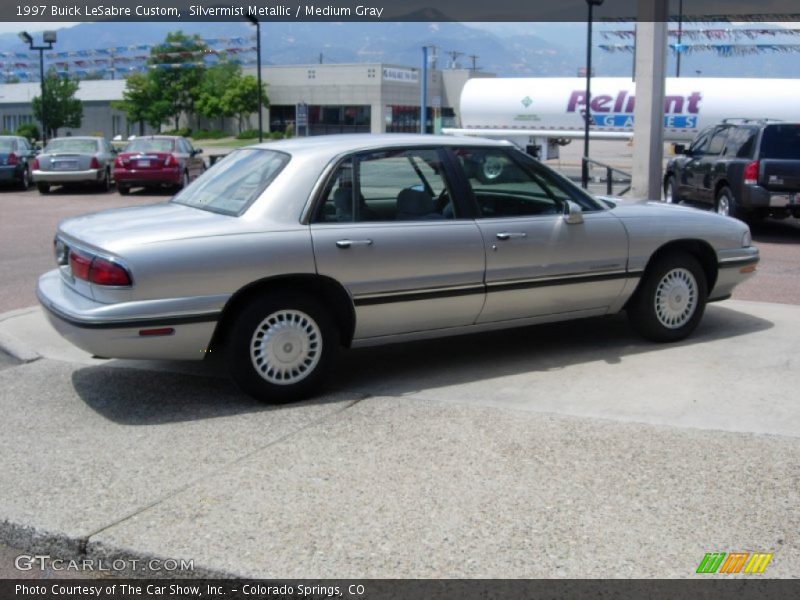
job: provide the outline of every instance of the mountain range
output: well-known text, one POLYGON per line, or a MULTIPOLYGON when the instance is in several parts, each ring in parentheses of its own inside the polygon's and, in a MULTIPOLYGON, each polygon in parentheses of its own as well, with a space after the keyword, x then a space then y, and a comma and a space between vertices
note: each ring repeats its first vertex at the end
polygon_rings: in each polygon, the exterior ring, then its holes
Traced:
MULTIPOLYGON (((585 60, 586 23, 460 23, 456 22, 334 23, 262 23, 262 59, 265 64, 286 64, 380 62, 417 66, 422 60, 421 46, 432 45, 437 47, 437 66, 444 69, 452 66, 451 51, 458 52, 457 66, 470 68, 474 62, 479 69, 505 76, 575 76, 585 60)), ((256 28, 246 22, 118 23, 91 22, 60 29, 54 50, 63 52, 162 42, 168 32, 180 30, 207 38, 253 36, 256 28)), ((720 57, 715 52, 704 52, 682 57, 682 76, 757 77, 800 77, 800 53, 769 53, 761 55, 720 57)), ((626 76, 632 73, 633 54, 626 52, 609 53, 598 48, 602 44, 633 43, 627 40, 602 35, 602 31, 632 29, 632 25, 625 23, 595 23, 593 58, 594 73, 598 76, 626 76)), ((13 32, 0 35, 0 52, 25 52, 25 46, 13 32)), ((791 44, 800 38, 795 36, 767 36, 764 43, 791 44)), ((675 74, 674 58, 670 57, 669 75, 675 74)), ((722 43, 763 43, 758 39, 722 43)), ((790 28, 796 24, 784 22, 783 27, 790 28)), ((733 27, 727 24, 708 27, 733 27)))

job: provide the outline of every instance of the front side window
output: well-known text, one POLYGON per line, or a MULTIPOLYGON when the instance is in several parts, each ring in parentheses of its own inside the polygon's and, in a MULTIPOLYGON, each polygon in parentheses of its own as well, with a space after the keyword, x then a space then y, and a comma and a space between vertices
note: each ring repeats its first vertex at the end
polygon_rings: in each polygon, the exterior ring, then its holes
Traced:
POLYGON ((539 163, 520 153, 502 148, 474 148, 466 147, 453 150, 468 180, 478 207, 478 215, 484 218, 557 214, 564 213, 568 200, 577 203, 586 211, 601 210, 601 206, 590 197, 579 190, 572 184, 539 163))
POLYGON ((700 133, 691 145, 689 149, 690 154, 695 156, 705 154, 707 150, 709 140, 713 130, 712 128, 708 128, 700 133))
POLYGON ((708 147, 707 154, 712 155, 718 155, 721 153, 726 141, 728 133, 728 127, 718 129, 714 132, 709 142, 708 147))
POLYGON ((240 215, 257 199, 289 161, 289 156, 285 153, 267 150, 243 149, 232 152, 204 173, 194 182, 173 198, 173 202, 213 212, 231 215, 240 215))
POLYGON ((437 220, 454 219, 457 215, 449 194, 440 153, 437 149, 393 149, 361 154, 343 161, 329 180, 323 192, 323 199, 315 220, 319 222, 406 221, 437 220))

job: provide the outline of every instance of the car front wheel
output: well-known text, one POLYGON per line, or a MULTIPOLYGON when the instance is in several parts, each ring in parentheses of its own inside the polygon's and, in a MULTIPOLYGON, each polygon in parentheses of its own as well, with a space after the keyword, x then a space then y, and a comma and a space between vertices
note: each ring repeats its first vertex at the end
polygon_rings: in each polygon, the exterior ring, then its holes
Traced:
POLYGON ((699 263, 692 255, 682 252, 676 252, 661 257, 649 266, 639 287, 630 302, 627 309, 628 316, 635 330, 645 338, 658 342, 671 342, 683 339, 693 332, 703 315, 707 297, 707 283, 705 274, 699 263))
POLYGON ((50 184, 45 182, 40 182, 36 185, 38 190, 41 194, 48 194, 50 191, 50 184))
POLYGON ((680 203, 681 199, 679 196, 678 191, 676 179, 674 175, 671 175, 667 180, 665 187, 665 203, 675 204, 680 203))
POLYGON ((228 369, 235 382, 243 391, 259 400, 275 404, 295 401, 306 397, 317 389, 324 380, 336 355, 339 343, 337 327, 326 309, 310 296, 297 293, 271 293, 252 301, 241 313, 233 324, 227 341, 226 356, 228 369))

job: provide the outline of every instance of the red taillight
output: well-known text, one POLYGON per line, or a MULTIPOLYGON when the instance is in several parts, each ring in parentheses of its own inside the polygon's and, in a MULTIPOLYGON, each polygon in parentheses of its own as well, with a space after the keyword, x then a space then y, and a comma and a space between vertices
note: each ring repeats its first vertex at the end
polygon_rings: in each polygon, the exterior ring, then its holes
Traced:
POLYGON ((115 286, 127 286, 131 285, 130 277, 127 271, 122 267, 115 263, 99 257, 95 257, 92 263, 89 275, 89 280, 93 283, 100 285, 115 286))
POLYGON ((129 159, 127 157, 117 156, 114 163, 115 167, 126 168, 129 163, 129 159))
POLYGON ((69 264, 72 275, 76 278, 88 281, 92 263, 92 256, 79 252, 73 249, 69 254, 69 264))
POLYGON ((7 158, 7 165, 16 165, 18 161, 17 157, 14 153, 10 153, 7 158))
POLYGON ((758 183, 759 161, 752 161, 745 166, 744 173, 744 184, 749 185, 755 185, 758 183))
POLYGON ((37 170, 41 169, 40 168, 40 165, 38 159, 33 159, 32 164, 32 169, 37 170))
POLYGON ((93 169, 97 169, 101 168, 98 160, 96 157, 92 157, 90 164, 90 168, 93 169))
POLYGON ((73 277, 99 285, 112 286, 131 286, 131 277, 126 269, 118 264, 100 257, 94 257, 88 254, 72 249, 69 255, 69 264, 73 277))
POLYGON ((164 163, 165 168, 166 167, 174 167, 178 166, 178 162, 176 158, 172 155, 169 155, 164 163))

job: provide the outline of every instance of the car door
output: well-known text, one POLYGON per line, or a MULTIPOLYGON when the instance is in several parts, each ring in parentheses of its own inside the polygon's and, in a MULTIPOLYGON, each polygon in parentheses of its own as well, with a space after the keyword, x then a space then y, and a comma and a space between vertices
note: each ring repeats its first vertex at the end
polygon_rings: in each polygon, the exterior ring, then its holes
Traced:
POLYGON ((696 160, 694 175, 695 183, 695 196, 696 200, 706 203, 715 203, 715 169, 725 145, 730 126, 726 125, 714 127, 705 150, 704 154, 696 160))
POLYGON ((565 313, 603 314, 619 296, 626 282, 628 245, 627 234, 620 220, 594 200, 548 169, 515 149, 464 147, 454 150, 455 158, 468 182, 477 215, 476 222, 481 232, 486 251, 486 273, 487 299, 477 322, 485 323, 565 313), (569 206, 575 219, 566 219, 565 214, 569 206))
POLYGON ((342 159, 333 170, 321 193, 311 227, 311 232, 318 273, 342 283, 352 297, 356 313, 355 340, 414 332, 463 326, 473 324, 484 303, 484 250, 481 234, 475 222, 466 215, 461 205, 454 206, 442 150, 435 148, 395 148, 356 154, 342 159))
POLYGON ((185 139, 180 139, 187 157, 187 162, 190 180, 194 180, 196 178, 202 173, 204 165, 202 158, 199 155, 201 151, 193 148, 193 147, 189 141, 185 139))
POLYGON ((678 177, 679 194, 681 198, 692 201, 699 201, 699 196, 698 183, 701 179, 701 161, 707 150, 710 139, 715 128, 711 127, 701 132, 691 144, 686 153, 687 157, 684 161, 678 177))

